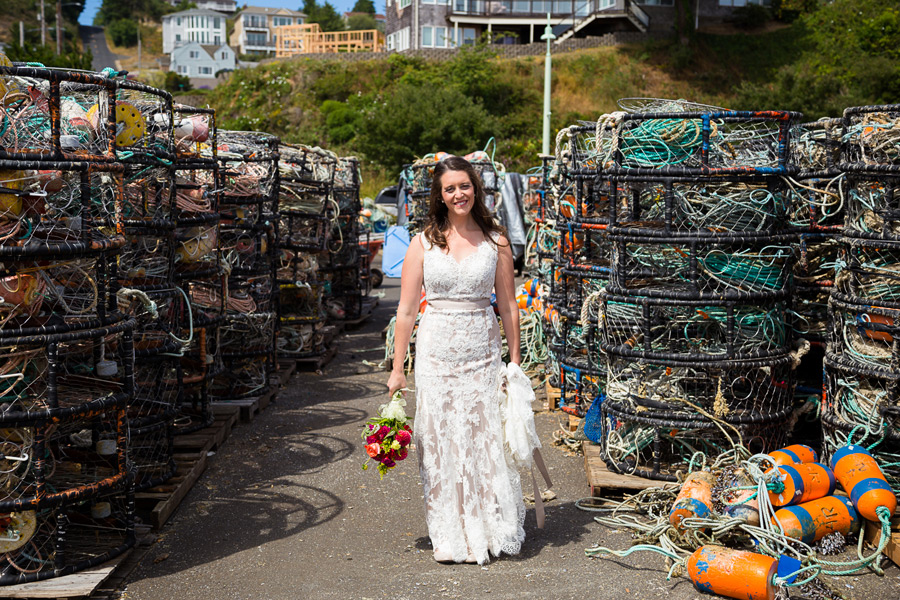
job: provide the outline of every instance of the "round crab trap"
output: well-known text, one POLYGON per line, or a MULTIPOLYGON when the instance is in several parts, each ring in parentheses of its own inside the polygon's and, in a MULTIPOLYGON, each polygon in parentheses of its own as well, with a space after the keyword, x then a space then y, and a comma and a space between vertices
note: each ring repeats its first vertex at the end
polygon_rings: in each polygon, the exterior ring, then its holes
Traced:
POLYGON ((115 101, 117 82, 94 73, 16 66, 0 66, 0 159, 108 162, 115 161, 116 133, 120 123, 118 106, 115 101))
POLYGON ((900 118, 900 104, 852 107, 845 109, 842 120, 843 127, 842 168, 857 167, 865 170, 872 169, 886 173, 897 172, 900 165, 900 135, 893 127, 900 118))
POLYGON ((825 360, 825 388, 821 409, 823 448, 826 455, 830 456, 838 449, 851 443, 864 445, 876 460, 895 491, 900 489, 900 404, 898 398, 900 372, 877 369, 851 362, 845 357, 827 354, 825 360))
POLYGON ((843 293, 883 305, 896 308, 900 307, 900 241, 888 240, 875 240, 847 237, 840 240, 842 248, 838 265, 840 267, 835 278, 835 288, 843 293))
POLYGON ((708 457, 716 456, 740 446, 755 452, 765 452, 781 447, 789 434, 786 424, 792 412, 791 360, 787 355, 777 359, 696 363, 639 361, 610 356, 607 373, 606 394, 592 423, 584 425, 600 429, 602 457, 610 469, 647 478, 675 481, 678 470, 686 473, 699 452, 708 457))
POLYGON ((900 218, 897 213, 897 206, 900 201, 900 171, 890 174, 871 171, 869 166, 864 171, 853 165, 847 167, 846 208, 845 231, 847 235, 871 239, 900 241, 900 218))
POLYGON ((605 126, 598 126, 596 149, 601 166, 614 174, 626 172, 650 175, 697 176, 759 173, 769 175, 789 174, 796 169, 789 161, 791 128, 799 118, 799 113, 780 111, 740 111, 712 110, 705 111, 618 113, 609 116, 605 126))
POLYGON ((119 248, 124 242, 119 211, 122 204, 122 165, 101 163, 18 160, 0 160, 0 257, 9 258, 20 256, 73 256, 99 253, 119 248))
POLYGON ((610 355, 635 358, 702 362, 728 360, 744 360, 783 357, 791 350, 790 305, 785 299, 758 297, 752 300, 703 300, 628 296, 615 294, 605 289, 601 294, 601 304, 598 325, 602 350, 610 355))
POLYGON ((127 163, 136 162, 147 164, 169 164, 174 155, 173 116, 173 107, 172 98, 169 92, 148 86, 135 81, 124 79, 117 79, 115 112, 116 120, 116 141, 117 160, 127 163))
POLYGON ((613 249, 613 266, 610 277, 609 290, 618 294, 680 298, 738 298, 753 299, 786 295, 790 288, 794 261, 796 236, 789 234, 769 236, 765 239, 744 240, 731 238, 719 240, 702 237, 685 238, 646 236, 639 234, 617 234, 609 233, 609 242, 613 249))
POLYGON ((672 177, 620 175, 611 178, 609 189, 610 221, 610 234, 627 234, 649 237, 707 237, 723 241, 730 237, 740 240, 750 240, 755 236, 766 238, 775 233, 789 231, 787 219, 791 207, 783 179, 767 176, 731 176, 727 178, 672 177))

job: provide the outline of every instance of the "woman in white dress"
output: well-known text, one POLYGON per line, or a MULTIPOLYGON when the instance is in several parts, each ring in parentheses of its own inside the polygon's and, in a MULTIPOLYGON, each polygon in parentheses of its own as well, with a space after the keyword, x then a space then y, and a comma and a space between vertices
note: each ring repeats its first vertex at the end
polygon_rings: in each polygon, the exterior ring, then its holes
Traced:
POLYGON ((515 297, 513 258, 509 243, 485 206, 483 184, 469 162, 453 155, 435 165, 427 226, 411 242, 402 267, 401 294, 396 321, 393 369, 388 382, 391 393, 407 386, 403 368, 424 285, 428 304, 417 331, 414 373, 416 388, 415 439, 425 496, 426 522, 437 562, 466 562, 484 564, 493 556, 518 553, 524 540, 524 506, 518 471, 505 460, 497 391, 501 364, 501 339, 490 297, 493 289, 513 363, 521 362, 518 306, 515 297))

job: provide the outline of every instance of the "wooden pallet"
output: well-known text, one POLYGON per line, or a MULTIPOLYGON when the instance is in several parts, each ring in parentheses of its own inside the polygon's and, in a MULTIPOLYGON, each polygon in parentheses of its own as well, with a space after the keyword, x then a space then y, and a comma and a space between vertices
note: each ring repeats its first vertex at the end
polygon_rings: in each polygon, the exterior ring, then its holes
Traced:
POLYGON ((163 484, 135 494, 135 500, 138 511, 153 528, 159 530, 169 519, 207 467, 210 452, 219 448, 229 436, 238 418, 238 408, 213 406, 215 418, 212 426, 184 436, 176 436, 174 440, 176 471, 175 475, 163 484))
POLYGON ((4 598, 22 598, 39 599, 50 598, 54 599, 71 598, 80 598, 89 596, 105 581, 110 577, 119 565, 125 562, 133 550, 129 550, 118 557, 99 566, 69 575, 36 582, 0 587, 0 594, 4 598))
POLYGON ((344 319, 337 321, 346 328, 351 329, 361 326, 364 322, 370 318, 379 303, 379 298, 374 296, 367 296, 362 299, 362 303, 360 312, 360 316, 354 319, 344 319))
POLYGON ((295 359, 297 370, 306 372, 315 371, 320 371, 337 355, 337 348, 333 346, 329 346, 322 355, 314 357, 295 359))
POLYGON ((588 483, 593 497, 599 497, 605 492, 622 492, 639 491, 648 488, 665 486, 666 482, 651 480, 631 475, 626 475, 615 473, 609 470, 600 455, 600 446, 586 440, 583 445, 585 469, 588 483))
MULTIPOLYGON (((883 552, 894 564, 900 566, 900 516, 894 516, 891 521, 891 536, 883 552)), ((866 521, 865 540, 877 548, 877 546, 881 538, 881 529, 880 524, 866 521)))
POLYGON ((272 378, 270 385, 266 392, 260 396, 248 398, 217 400, 210 404, 214 407, 214 411, 218 407, 237 407, 239 411, 240 421, 246 423, 252 422, 261 411, 268 407, 272 400, 276 397, 280 387, 279 379, 277 376, 272 378))
POLYGON ((545 397, 543 406, 543 410, 547 411, 551 411, 555 410, 559 407, 559 403, 561 392, 560 388, 552 386, 549 381, 545 383, 545 397))

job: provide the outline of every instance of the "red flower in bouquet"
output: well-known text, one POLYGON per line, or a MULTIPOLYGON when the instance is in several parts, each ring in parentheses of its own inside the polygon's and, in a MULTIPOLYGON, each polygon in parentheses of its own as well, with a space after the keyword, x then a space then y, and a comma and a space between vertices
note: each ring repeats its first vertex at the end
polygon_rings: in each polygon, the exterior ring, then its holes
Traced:
POLYGON ((369 460, 373 459, 378 462, 377 469, 382 479, 388 470, 395 467, 397 462, 406 458, 408 454, 408 447, 412 440, 411 429, 407 422, 407 418, 403 409, 405 402, 402 395, 398 390, 390 402, 380 407, 378 416, 368 420, 363 429, 362 438, 365 442, 365 448, 368 458, 362 468, 367 470, 369 460))

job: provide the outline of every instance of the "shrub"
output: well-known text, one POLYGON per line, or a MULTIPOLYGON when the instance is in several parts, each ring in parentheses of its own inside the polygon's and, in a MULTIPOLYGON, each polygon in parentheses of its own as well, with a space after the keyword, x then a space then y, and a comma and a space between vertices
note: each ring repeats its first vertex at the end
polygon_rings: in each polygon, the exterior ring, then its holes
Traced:
POLYGON ((116 46, 127 47, 131 47, 137 45, 138 35, 138 26, 135 20, 121 19, 110 24, 107 28, 110 38, 116 46))
POLYGON ((191 90, 192 88, 189 77, 177 73, 172 71, 166 73, 163 88, 172 93, 191 90))
POLYGON ((766 7, 759 4, 747 4, 747 5, 734 9, 731 19, 735 26, 741 29, 750 30, 759 29, 763 27, 770 18, 771 15, 766 7))

